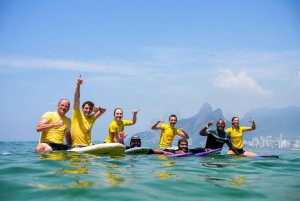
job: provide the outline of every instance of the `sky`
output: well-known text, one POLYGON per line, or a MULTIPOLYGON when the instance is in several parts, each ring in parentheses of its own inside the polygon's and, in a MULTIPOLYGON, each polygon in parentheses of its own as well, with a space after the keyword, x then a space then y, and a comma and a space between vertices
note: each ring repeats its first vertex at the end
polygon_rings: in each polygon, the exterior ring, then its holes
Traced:
MULTIPOLYGON (((70 99, 73 108, 74 92, 77 78, 80 74, 85 83, 81 88, 81 102, 89 100, 100 106, 106 107, 107 111, 96 121, 92 133, 92 141, 103 141, 106 137, 109 123, 113 120, 113 110, 118 107, 123 109, 124 119, 132 119, 132 111, 139 109, 137 123, 124 129, 130 135, 152 129, 148 126, 153 122, 174 113, 181 119, 195 116, 206 102, 214 109, 221 108, 226 119, 236 116, 243 117, 247 111, 266 107, 271 108, 279 108, 294 105, 300 107, 300 0, 254 0, 250 1, 238 0, 211 0, 207 1, 189 0, 154 0, 150 1, 130 0, 126 1, 116 0, 109 1, 93 0, 86 1, 72 0, 61 1, 57 0, 48 1, 30 0, 26 1, 2 0, 0 4, 0 80, 1 104, 0 124, 1 128, 0 141, 38 141, 39 135, 36 131, 36 127, 42 115, 48 111, 56 111, 58 100, 65 98, 70 99)), ((71 118, 71 109, 66 115, 71 118)))

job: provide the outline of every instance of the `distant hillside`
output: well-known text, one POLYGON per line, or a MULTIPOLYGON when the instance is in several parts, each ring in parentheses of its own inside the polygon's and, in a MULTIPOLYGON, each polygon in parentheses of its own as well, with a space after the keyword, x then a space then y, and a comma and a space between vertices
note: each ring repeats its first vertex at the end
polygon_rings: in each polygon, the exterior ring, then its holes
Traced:
POLYGON ((278 136, 282 133, 285 139, 291 139, 299 137, 300 133, 298 126, 300 123, 300 108, 293 106, 287 106, 289 107, 280 108, 276 109, 268 108, 257 109, 249 111, 245 114, 244 118, 241 119, 240 124, 245 126, 250 125, 249 120, 251 116, 255 121, 257 126, 257 130, 253 131, 250 133, 244 136, 246 140, 254 137, 265 136, 278 136))
MULTIPOLYGON (((269 108, 265 108, 252 110, 247 112, 243 118, 240 117, 240 126, 250 126, 249 119, 250 117, 254 119, 258 128, 254 131, 249 132, 244 135, 244 140, 249 140, 254 137, 265 136, 270 136, 276 137, 280 135, 278 134, 283 134, 284 138, 287 139, 298 138, 300 135, 298 128, 300 121, 300 108, 293 106, 283 108, 275 109, 269 108)), ((225 119, 221 109, 219 108, 213 111, 209 103, 205 103, 200 110, 196 115, 190 118, 184 119, 178 119, 176 126, 178 129, 181 125, 183 127, 193 140, 193 145, 199 145, 199 143, 206 140, 206 138, 199 135, 199 131, 206 125, 208 121, 214 121, 214 126, 211 128, 215 128, 215 124, 218 119, 225 119)), ((160 134, 160 130, 151 130, 134 134, 140 136, 143 142, 158 144, 160 134)), ((227 123, 226 127, 231 127, 231 118, 227 123)), ((176 144, 179 138, 175 138, 173 142, 174 146, 176 144)), ((169 121, 166 119, 165 124, 169 121)))

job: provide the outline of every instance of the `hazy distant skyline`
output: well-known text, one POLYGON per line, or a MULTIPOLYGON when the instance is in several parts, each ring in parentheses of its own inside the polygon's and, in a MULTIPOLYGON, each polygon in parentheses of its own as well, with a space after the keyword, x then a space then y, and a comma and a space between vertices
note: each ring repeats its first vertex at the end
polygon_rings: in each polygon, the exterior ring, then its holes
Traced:
MULTIPOLYGON (((0 141, 38 140, 39 136, 35 129, 40 118, 44 112, 56 110, 57 102, 62 98, 70 99, 72 108, 76 80, 80 74, 85 83, 81 88, 81 102, 91 100, 97 105, 107 107, 107 112, 97 120, 92 132, 93 141, 104 140, 107 134, 108 126, 113 119, 113 110, 119 106, 124 109, 124 119, 131 119, 133 110, 140 109, 136 126, 126 127, 125 132, 132 134, 151 129, 147 127, 152 118, 159 119, 172 112, 184 118, 188 118, 197 114, 201 107, 207 102, 215 109, 221 108, 226 119, 236 116, 243 117, 246 111, 263 107, 278 108, 293 105, 300 107, 300 2, 295 0, 274 1, 147 1, 17 1, 0 1, 0 59, 1 123, 2 131, 0 135, 0 141)), ((71 118, 71 108, 67 116, 71 118)))

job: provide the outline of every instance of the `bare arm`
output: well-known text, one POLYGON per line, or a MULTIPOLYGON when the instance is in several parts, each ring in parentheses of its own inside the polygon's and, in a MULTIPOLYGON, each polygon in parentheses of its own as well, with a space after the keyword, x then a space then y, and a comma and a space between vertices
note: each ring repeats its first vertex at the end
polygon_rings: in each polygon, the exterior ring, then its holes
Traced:
POLYGON ((246 127, 248 128, 244 131, 251 131, 256 129, 256 126, 254 121, 251 117, 249 121, 252 125, 251 127, 246 127))
POLYGON ((119 138, 119 143, 120 143, 124 145, 124 140, 128 135, 128 133, 125 134, 124 132, 118 132, 119 138))
POLYGON ((229 149, 233 151, 236 155, 240 155, 240 154, 236 149, 230 142, 226 141, 227 146, 228 144, 229 149))
POLYGON ((180 135, 179 133, 180 136, 186 139, 189 139, 189 136, 182 127, 180 127, 181 133, 180 135))
POLYGON ((73 107, 74 109, 78 109, 80 105, 80 85, 83 84, 83 80, 81 78, 81 74, 77 80, 77 84, 75 90, 74 99, 74 103, 73 107))
POLYGON ((67 132, 65 136, 65 137, 67 144, 67 145, 71 146, 72 144, 72 137, 70 132, 67 132))
POLYGON ((63 121, 61 120, 58 121, 54 123, 49 123, 49 121, 48 120, 43 118, 44 119, 41 119, 36 128, 37 132, 42 132, 47 131, 55 127, 65 126, 63 125, 65 125, 63 121))
POLYGON ((169 155, 174 154, 171 152, 169 152, 161 150, 156 149, 152 149, 153 153, 156 154, 169 155))
POLYGON ((162 127, 158 125, 159 123, 164 122, 164 118, 162 118, 162 119, 157 121, 151 128, 152 129, 156 130, 160 130, 161 128, 162 127))
POLYGON ((94 107, 93 110, 95 114, 94 114, 96 118, 96 119, 100 117, 102 114, 106 112, 106 108, 104 107, 94 107))
POLYGON ((130 125, 134 125, 136 123, 137 119, 137 114, 139 110, 135 110, 131 113, 133 113, 132 124, 130 125))
POLYGON ((201 130, 199 133, 201 136, 207 136, 206 130, 213 124, 213 121, 209 121, 207 125, 203 128, 201 130))

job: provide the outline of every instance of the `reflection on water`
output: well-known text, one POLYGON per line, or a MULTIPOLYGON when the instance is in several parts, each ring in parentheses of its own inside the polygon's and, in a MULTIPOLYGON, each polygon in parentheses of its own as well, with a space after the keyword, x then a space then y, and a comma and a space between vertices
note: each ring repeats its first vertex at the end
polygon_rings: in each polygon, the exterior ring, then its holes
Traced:
POLYGON ((107 184, 108 182, 108 186, 112 187, 115 186, 119 186, 119 184, 125 181, 125 180, 126 179, 119 177, 120 173, 110 172, 103 172, 102 174, 106 179, 107 184))
POLYGON ((155 175, 159 178, 163 180, 167 179, 171 177, 178 177, 178 175, 173 173, 169 173, 165 171, 160 171, 155 174, 155 175))
POLYGON ((229 179, 229 180, 231 183, 233 187, 237 187, 243 184, 246 179, 246 177, 242 176, 241 177, 233 178, 229 179))

